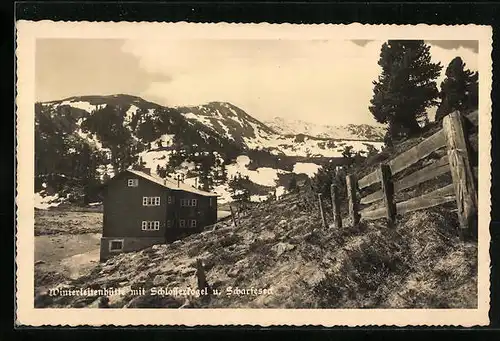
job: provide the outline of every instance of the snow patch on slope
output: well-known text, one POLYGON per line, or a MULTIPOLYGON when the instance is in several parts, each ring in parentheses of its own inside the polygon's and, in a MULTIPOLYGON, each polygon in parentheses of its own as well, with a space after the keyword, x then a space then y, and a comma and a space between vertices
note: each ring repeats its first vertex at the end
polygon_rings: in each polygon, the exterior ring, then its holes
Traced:
POLYGON ((222 184, 217 186, 215 186, 213 191, 219 195, 217 202, 220 204, 228 203, 233 201, 229 190, 229 186, 226 184, 222 184))
POLYGON ((157 145, 158 142, 160 142, 163 147, 167 147, 172 145, 174 141, 175 135, 173 134, 164 134, 157 139, 153 141, 153 145, 157 145))
POLYGON ((205 116, 196 115, 192 113, 182 113, 182 114, 186 119, 190 120, 194 120, 200 122, 200 123, 213 129, 214 128, 210 120, 204 117, 205 116))
POLYGON ((265 195, 251 195, 250 200, 250 201, 255 202, 262 202, 266 200, 267 198, 267 196, 265 195))
POLYGON ((110 164, 106 164, 108 165, 102 165, 98 166, 96 170, 98 176, 101 181, 104 181, 106 176, 107 176, 110 178, 114 177, 114 170, 112 165, 110 164))
POLYGON ((108 148, 104 148, 99 140, 95 135, 90 133, 86 133, 80 128, 83 120, 81 117, 77 122, 77 126, 79 127, 76 132, 78 136, 85 140, 91 145, 95 147, 100 151, 104 152, 106 155, 106 157, 111 158, 112 154, 110 149, 108 148))
POLYGON ((139 154, 146 167, 151 169, 151 173, 157 175, 156 171, 158 166, 163 167, 168 163, 170 156, 170 151, 146 151, 139 154))
POLYGON ((60 200, 59 196, 57 193, 54 195, 50 196, 48 195, 44 196, 45 190, 44 192, 43 190, 38 193, 34 193, 34 207, 38 209, 47 209, 51 207, 57 207, 61 203, 60 200))
POLYGON ((130 123, 132 119, 137 113, 138 107, 132 104, 125 114, 125 116, 122 124, 130 129, 130 123))
POLYGON ((97 110, 99 106, 97 105, 93 105, 88 102, 80 101, 64 101, 60 103, 56 106, 61 106, 66 105, 71 106, 71 107, 83 110, 89 113, 92 113, 92 111, 97 110))
POLYGON ((285 194, 286 194, 286 190, 284 186, 280 186, 276 188, 276 198, 279 199, 285 194))
POLYGON ((220 126, 221 126, 224 131, 225 136, 229 139, 232 140, 234 140, 234 138, 231 134, 230 131, 227 126, 222 123, 223 122, 218 122, 220 126))

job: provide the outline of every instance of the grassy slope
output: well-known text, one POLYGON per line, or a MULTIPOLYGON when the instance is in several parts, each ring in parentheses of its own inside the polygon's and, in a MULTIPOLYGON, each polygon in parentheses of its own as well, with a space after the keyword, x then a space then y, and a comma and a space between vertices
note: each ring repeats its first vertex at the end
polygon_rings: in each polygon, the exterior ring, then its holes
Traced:
MULTIPOLYGON (((228 286, 244 288, 272 288, 274 295, 229 297, 225 295, 215 297, 207 303, 192 297, 188 306, 200 307, 269 307, 292 308, 320 307, 328 308, 386 307, 399 308, 422 307, 476 307, 476 244, 460 242, 450 226, 454 226, 454 215, 438 209, 409 214, 401 220, 397 230, 389 230, 379 223, 364 224, 354 227, 323 230, 316 212, 305 214, 302 199, 296 195, 289 195, 280 201, 260 206, 241 219, 240 224, 236 229, 225 222, 215 231, 208 231, 169 245, 160 245, 138 252, 120 255, 98 266, 88 275, 74 281, 67 281, 66 285, 77 287, 117 287, 128 288, 175 287, 196 287, 195 259, 202 258, 207 272, 207 279, 211 286, 223 290, 228 286)), ((144 307, 148 306, 177 307, 185 303, 185 299, 154 296, 112 296, 111 307, 144 307)), ((95 304, 95 298, 61 297, 55 298, 40 294, 36 300, 39 306, 63 307, 68 306, 80 307, 95 304)))

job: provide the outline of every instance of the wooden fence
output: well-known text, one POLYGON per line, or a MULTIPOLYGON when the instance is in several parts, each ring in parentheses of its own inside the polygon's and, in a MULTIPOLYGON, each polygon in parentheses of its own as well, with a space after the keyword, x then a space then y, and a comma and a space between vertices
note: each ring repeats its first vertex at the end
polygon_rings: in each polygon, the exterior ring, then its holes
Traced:
MULTIPOLYGON (((474 177, 476 169, 471 166, 469 145, 461 114, 456 111, 444 117, 441 129, 423 141, 384 164, 379 165, 379 168, 357 181, 355 175, 347 175, 346 180, 350 224, 355 224, 362 220, 386 219, 388 226, 394 226, 396 216, 414 211, 428 208, 455 201, 461 230, 465 232, 473 228, 477 214, 477 194, 474 177), (395 192, 406 190, 444 174, 451 172, 452 183, 428 193, 400 202, 395 202, 395 192), (441 158, 410 174, 405 176, 400 180, 395 180, 394 176, 442 148, 446 148, 447 153, 441 158), (380 190, 358 198, 358 191, 367 189, 376 183, 380 183, 380 190), (369 205, 361 210, 360 205, 369 205)), ((337 228, 343 225, 340 217, 339 200, 336 190, 336 185, 332 184, 331 189, 334 224, 337 228)), ((477 111, 468 114, 469 121, 477 125, 477 111)))

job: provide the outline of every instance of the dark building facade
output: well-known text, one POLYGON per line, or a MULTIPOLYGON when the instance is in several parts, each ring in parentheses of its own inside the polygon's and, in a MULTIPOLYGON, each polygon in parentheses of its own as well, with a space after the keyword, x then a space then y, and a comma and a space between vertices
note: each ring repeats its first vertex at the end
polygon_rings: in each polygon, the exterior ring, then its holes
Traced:
POLYGON ((217 220, 217 194, 200 190, 175 180, 157 178, 145 172, 129 169, 117 175, 107 182, 103 189, 103 231, 101 240, 100 257, 102 261, 117 253, 135 251, 157 244, 172 242, 190 234, 201 232, 205 226, 215 224, 217 220))

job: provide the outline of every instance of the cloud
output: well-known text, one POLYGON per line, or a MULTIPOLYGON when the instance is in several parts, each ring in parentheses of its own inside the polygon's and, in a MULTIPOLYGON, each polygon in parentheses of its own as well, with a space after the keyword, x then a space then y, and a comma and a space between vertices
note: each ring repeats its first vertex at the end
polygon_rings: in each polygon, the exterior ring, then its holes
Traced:
POLYGON ((475 53, 478 53, 479 49, 479 41, 477 40, 428 40, 427 43, 444 48, 442 49, 455 50, 461 48, 468 49, 475 53))
POLYGON ((445 74, 446 68, 451 61, 457 56, 461 57, 466 65, 465 67, 473 71, 478 71, 478 57, 477 53, 474 53, 471 49, 459 46, 459 47, 452 49, 448 48, 444 48, 440 45, 435 45, 431 44, 431 48, 430 51, 433 62, 439 62, 443 65, 443 69, 439 78, 438 79, 438 85, 445 78, 445 74))
POLYGON ((329 124, 368 123, 375 123, 368 110, 369 101, 372 91, 372 82, 379 74, 378 58, 381 42, 371 42, 362 47, 349 41, 281 41, 265 40, 169 41, 158 42, 138 41, 127 41, 123 47, 124 52, 133 54, 139 59, 141 67, 147 71, 168 74, 172 79, 168 82, 155 82, 140 95, 149 99, 159 101, 167 105, 195 105, 211 101, 227 101, 239 106, 251 115, 263 120, 278 116, 329 124))
POLYGON ((369 43, 373 41, 374 40, 362 40, 358 39, 356 40, 351 40, 352 43, 353 41, 353 43, 358 45, 359 46, 363 47, 367 45, 369 43))
MULTIPOLYGON (((433 62, 440 62, 443 67, 441 73, 436 82, 439 90, 442 83, 446 76, 445 74, 448 64, 457 56, 461 57, 464 62, 467 69, 474 71, 478 71, 478 55, 468 48, 462 46, 458 46, 452 49, 450 48, 443 48, 442 45, 436 45, 430 43, 431 47, 430 51, 433 62)), ((435 115, 437 107, 433 107, 428 110, 428 115, 430 120, 434 120, 435 115)))
MULTIPOLYGON (((36 65, 36 86, 37 100, 53 100, 76 95, 127 93, 166 105, 197 105, 212 101, 227 101, 239 106, 249 114, 263 121, 277 116, 308 121, 321 124, 377 124, 368 109, 373 93, 373 82, 380 74, 378 63, 382 41, 316 40, 169 40, 42 39, 37 42, 36 65)), ((456 56, 461 56, 468 68, 475 71, 478 67, 477 54, 470 49, 459 44, 454 48, 440 44, 431 44, 432 60, 443 65, 442 75, 438 80, 438 87, 444 77, 446 66, 456 56)))
POLYGON ((167 81, 169 76, 163 73, 157 74, 146 71, 140 67, 138 59, 131 55, 122 53, 121 48, 125 41, 118 39, 38 39, 36 43, 35 69, 36 97, 38 101, 47 101, 56 100, 72 96, 104 94, 129 93, 133 94, 146 90, 152 81, 167 81))

